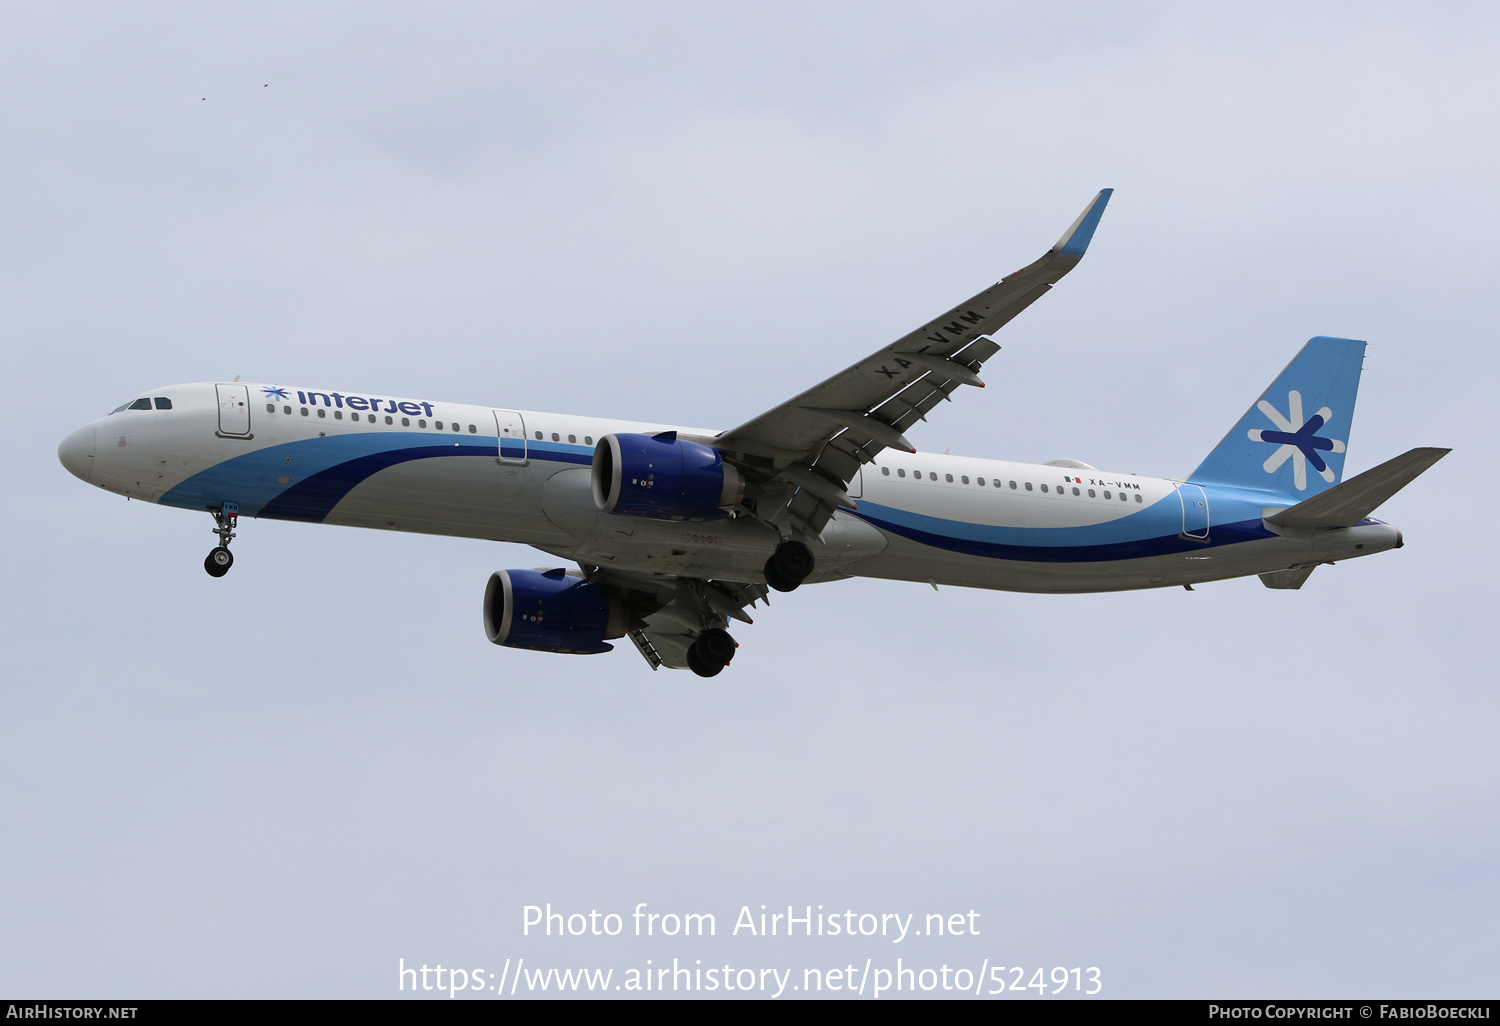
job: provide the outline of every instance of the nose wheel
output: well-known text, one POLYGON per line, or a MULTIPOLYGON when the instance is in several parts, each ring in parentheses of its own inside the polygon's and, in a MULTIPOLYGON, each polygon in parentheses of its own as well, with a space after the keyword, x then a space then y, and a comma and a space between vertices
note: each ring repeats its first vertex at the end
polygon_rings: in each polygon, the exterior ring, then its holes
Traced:
POLYGON ((227 547, 220 546, 213 549, 204 560, 204 568, 209 575, 216 578, 224 576, 233 565, 233 555, 227 547))
POLYGON ((211 576, 217 578, 224 576, 233 565, 234 558, 229 549, 229 544, 236 534, 238 510, 236 504, 226 502, 219 510, 210 510, 215 520, 214 532, 219 538, 220 544, 209 553, 204 562, 204 569, 211 576))

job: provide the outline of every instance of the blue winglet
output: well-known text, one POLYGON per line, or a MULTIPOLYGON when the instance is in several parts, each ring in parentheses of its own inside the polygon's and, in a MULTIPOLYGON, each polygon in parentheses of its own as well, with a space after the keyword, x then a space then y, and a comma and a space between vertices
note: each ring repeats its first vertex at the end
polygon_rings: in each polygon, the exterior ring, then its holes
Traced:
POLYGON ((1090 204, 1053 248, 1054 252, 1080 256, 1085 253, 1113 192, 1113 188, 1105 188, 1099 192, 1090 204))

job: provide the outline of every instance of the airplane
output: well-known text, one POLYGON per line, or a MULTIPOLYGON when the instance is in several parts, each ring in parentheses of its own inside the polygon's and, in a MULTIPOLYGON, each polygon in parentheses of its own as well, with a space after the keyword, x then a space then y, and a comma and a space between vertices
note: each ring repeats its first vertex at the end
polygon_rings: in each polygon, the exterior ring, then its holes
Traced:
POLYGON ((1306 345, 1193 472, 1181 478, 1141 477, 1062 458, 1038 465, 918 451, 905 435, 962 387, 983 388, 980 370, 1001 349, 993 335, 1079 264, 1113 192, 1104 188, 1044 256, 845 370, 733 429, 718 430, 234 381, 153 388, 67 436, 57 453, 64 467, 84 481, 126 497, 211 514, 218 541, 203 565, 214 578, 228 573, 240 515, 522 543, 576 566, 495 571, 482 597, 485 634, 495 645, 559 653, 600 654, 627 636, 652 668, 685 668, 710 678, 730 664, 739 645, 726 628, 775 592, 856 576, 1035 593, 1085 593, 1193 585, 1255 574, 1270 589, 1298 589, 1317 566, 1402 547, 1402 532, 1369 514, 1451 450, 1418 447, 1345 481, 1341 476, 1366 343, 1320 335, 1306 345))

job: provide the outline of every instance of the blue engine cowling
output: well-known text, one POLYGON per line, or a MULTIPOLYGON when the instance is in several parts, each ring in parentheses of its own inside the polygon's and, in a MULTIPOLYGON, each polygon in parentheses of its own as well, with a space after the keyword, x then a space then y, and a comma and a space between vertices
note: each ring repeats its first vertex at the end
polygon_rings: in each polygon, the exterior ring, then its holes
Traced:
POLYGON ((628 618, 623 606, 598 586, 559 569, 546 571, 526 570, 504 570, 493 573, 488 583, 484 600, 484 627, 491 643, 503 646, 568 654, 598 654, 614 649, 605 640, 624 636, 628 618))
POLYGON ((609 514, 676 520, 705 520, 723 517, 743 498, 744 480, 733 466, 725 463, 717 450, 705 445, 679 439, 674 431, 654 435, 622 433, 603 436, 597 445, 592 463, 592 489, 597 508, 609 514))

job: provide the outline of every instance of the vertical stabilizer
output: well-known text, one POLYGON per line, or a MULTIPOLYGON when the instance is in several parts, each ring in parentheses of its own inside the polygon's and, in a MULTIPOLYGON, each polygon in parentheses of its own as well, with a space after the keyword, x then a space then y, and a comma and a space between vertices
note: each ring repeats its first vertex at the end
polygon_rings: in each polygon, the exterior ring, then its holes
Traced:
POLYGON ((1313 337, 1187 480, 1198 484, 1211 483, 1266 490, 1305 499, 1334 485, 1341 479, 1366 342, 1321 336, 1313 337))

